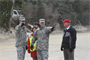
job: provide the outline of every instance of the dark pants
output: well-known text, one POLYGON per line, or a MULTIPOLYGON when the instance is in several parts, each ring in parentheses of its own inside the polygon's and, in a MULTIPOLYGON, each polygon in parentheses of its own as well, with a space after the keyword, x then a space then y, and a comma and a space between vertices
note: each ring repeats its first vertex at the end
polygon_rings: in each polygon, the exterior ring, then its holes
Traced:
POLYGON ((33 57, 32 56, 33 60, 38 60, 37 57, 33 57))
POLYGON ((68 49, 64 49, 64 60, 74 60, 74 49, 73 52, 69 52, 71 51, 68 49))

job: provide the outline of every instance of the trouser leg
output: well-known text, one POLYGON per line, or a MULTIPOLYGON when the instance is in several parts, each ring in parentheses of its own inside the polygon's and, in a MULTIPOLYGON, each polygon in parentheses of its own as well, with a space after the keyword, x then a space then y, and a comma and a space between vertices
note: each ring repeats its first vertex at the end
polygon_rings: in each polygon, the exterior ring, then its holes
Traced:
POLYGON ((68 52, 67 49, 64 49, 63 53, 64 51, 64 60, 69 60, 68 56, 68 52))
POLYGON ((74 60, 74 49, 73 52, 70 52, 68 49, 68 56, 69 60, 74 60))
POLYGON ((42 57, 41 51, 39 50, 37 50, 37 59, 39 60, 43 60, 42 57))
POLYGON ((42 54, 43 60, 48 60, 48 51, 43 51, 41 52, 42 54))
POLYGON ((71 51, 68 49, 64 49, 64 60, 74 60, 74 49, 73 52, 69 52, 71 51))
POLYGON ((26 47, 25 45, 23 48, 23 59, 25 59, 26 47))
POLYGON ((24 56, 23 53, 23 47, 19 46, 18 48, 17 46, 17 60, 24 60, 23 57, 24 56))
POLYGON ((33 57, 33 60, 37 60, 37 57, 33 57))

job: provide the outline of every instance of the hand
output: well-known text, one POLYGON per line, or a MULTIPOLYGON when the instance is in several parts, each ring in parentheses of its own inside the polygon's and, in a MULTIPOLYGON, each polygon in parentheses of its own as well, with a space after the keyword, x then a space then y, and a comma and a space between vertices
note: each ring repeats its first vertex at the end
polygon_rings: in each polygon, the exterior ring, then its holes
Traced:
POLYGON ((33 50, 33 45, 31 45, 31 50, 33 50))
POLYGON ((21 27, 26 24, 22 23, 21 26, 21 27))
POLYGON ((56 25, 55 23, 51 29, 52 32, 56 26, 56 25))
POLYGON ((51 30, 52 32, 54 29, 54 27, 52 27, 51 30))
POLYGON ((27 47, 26 45, 26 49, 27 51, 27 47))
POLYGON ((70 52, 73 52, 73 50, 74 49, 70 48, 70 52))
POLYGON ((63 51, 63 47, 61 47, 61 51, 63 51))

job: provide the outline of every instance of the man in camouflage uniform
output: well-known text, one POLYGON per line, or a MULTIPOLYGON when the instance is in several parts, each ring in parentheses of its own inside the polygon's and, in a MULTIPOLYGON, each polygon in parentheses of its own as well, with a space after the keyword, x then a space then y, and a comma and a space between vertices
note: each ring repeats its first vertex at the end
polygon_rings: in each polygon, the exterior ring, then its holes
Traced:
POLYGON ((38 28, 34 34, 31 46, 31 50, 33 47, 33 45, 36 40, 37 40, 36 51, 37 49, 37 56, 38 60, 48 60, 48 55, 49 41, 49 35, 54 29, 54 27, 46 27, 45 24, 45 19, 39 19, 39 23, 41 27, 39 29, 38 28))
POLYGON ((25 19, 24 17, 20 17, 19 21, 20 20, 19 26, 18 24, 15 28, 16 41, 16 44, 15 45, 17 49, 17 60, 24 60, 26 49, 26 32, 25 19))

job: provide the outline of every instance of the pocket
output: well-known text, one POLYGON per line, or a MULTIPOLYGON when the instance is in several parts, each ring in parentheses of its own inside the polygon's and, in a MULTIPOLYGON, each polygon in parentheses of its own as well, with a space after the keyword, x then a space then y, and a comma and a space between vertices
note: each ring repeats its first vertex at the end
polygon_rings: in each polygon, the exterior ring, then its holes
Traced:
POLYGON ((69 37, 70 35, 70 33, 68 32, 66 32, 65 37, 69 37))

